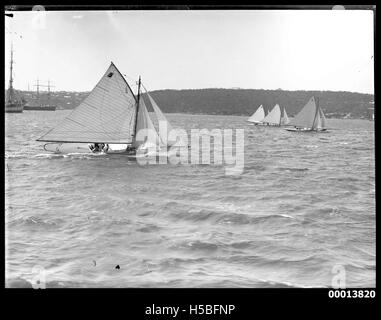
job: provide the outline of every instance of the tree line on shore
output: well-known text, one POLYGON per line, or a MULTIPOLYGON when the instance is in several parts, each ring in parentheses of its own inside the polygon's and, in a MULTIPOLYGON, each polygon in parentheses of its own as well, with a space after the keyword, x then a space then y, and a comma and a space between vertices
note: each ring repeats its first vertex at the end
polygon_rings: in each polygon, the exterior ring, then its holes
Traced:
MULTIPOLYGON (((150 93, 162 110, 166 113, 180 113, 201 114, 236 115, 249 116, 262 104, 265 110, 269 110, 276 104, 286 108, 288 115, 292 117, 299 112, 312 95, 319 98, 319 103, 327 117, 333 117, 368 118, 373 113, 374 101, 374 95, 349 92, 319 91, 296 91, 253 89, 226 89, 210 88, 212 89, 155 90, 150 93)), ((51 94, 50 99, 51 104, 57 105, 59 109, 74 109, 90 92, 78 92, 56 91, 51 94)), ((27 101, 33 98, 33 92, 19 91, 20 95, 27 101)), ((147 98, 144 93, 143 98, 147 102, 147 98)), ((44 93, 40 93, 42 98, 44 93)))

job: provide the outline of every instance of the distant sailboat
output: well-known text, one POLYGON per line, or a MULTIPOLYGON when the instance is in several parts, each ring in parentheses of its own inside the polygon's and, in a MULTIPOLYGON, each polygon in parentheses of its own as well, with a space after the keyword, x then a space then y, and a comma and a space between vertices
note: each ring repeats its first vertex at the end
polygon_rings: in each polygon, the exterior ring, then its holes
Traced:
POLYGON ((291 122, 290 121, 286 112, 286 110, 287 109, 283 108, 283 117, 281 119, 281 125, 287 125, 291 122))
POLYGON ((265 113, 263 108, 263 104, 262 106, 261 104, 251 117, 246 120, 254 124, 258 124, 263 122, 262 121, 265 117, 265 113))
MULTIPOLYGON (((141 81, 139 77, 137 97, 134 95, 129 85, 112 61, 111 64, 104 75, 85 100, 77 107, 56 127, 50 130, 36 141, 50 142, 44 146, 45 151, 60 152, 82 152, 123 153, 134 156, 138 151, 146 150, 150 147, 160 148, 161 140, 154 126, 140 93, 141 81), (145 139, 140 139, 139 134, 143 132, 145 139)), ((154 103, 155 112, 165 118, 158 106, 154 103)))
POLYGON ((275 126, 279 126, 281 123, 281 110, 278 104, 277 103, 274 107, 262 121, 262 122, 264 125, 275 126))
POLYGON ((312 97, 298 114, 290 121, 289 125, 294 127, 285 129, 291 131, 305 132, 314 131, 326 131, 326 119, 322 110, 316 102, 314 97, 312 97))

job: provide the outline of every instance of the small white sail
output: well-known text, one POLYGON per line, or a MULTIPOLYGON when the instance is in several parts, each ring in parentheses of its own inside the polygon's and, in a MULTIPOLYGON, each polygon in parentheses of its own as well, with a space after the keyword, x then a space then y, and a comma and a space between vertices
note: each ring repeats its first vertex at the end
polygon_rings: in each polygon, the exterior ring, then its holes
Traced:
POLYGON ((312 125, 312 129, 317 130, 323 129, 322 128, 322 123, 320 115, 320 112, 317 112, 316 115, 313 126, 312 125))
POLYGON ((321 124, 322 128, 326 128, 326 119, 324 114, 321 108, 319 108, 319 111, 321 119, 321 124))
POLYGON ((260 106, 255 112, 247 121, 254 123, 258 123, 262 122, 262 121, 265 117, 265 113, 263 107, 263 105, 260 105, 260 106))
POLYGON ((321 130, 326 128, 326 120, 322 110, 319 106, 318 108, 318 111, 316 115, 316 117, 314 123, 313 129, 316 130, 321 130))
POLYGON ((152 106, 156 115, 157 119, 159 123, 159 135, 162 142, 168 146, 172 146, 173 145, 185 147, 187 144, 181 136, 180 134, 177 134, 177 140, 172 140, 168 139, 170 131, 171 132, 178 132, 174 129, 161 110, 154 100, 148 92, 146 89, 147 96, 149 97, 152 106), (167 132, 162 132, 162 130, 160 130, 160 123, 165 123, 167 130, 167 132))
POLYGON ((286 112, 286 111, 285 107, 283 110, 283 116, 281 120, 281 124, 284 125, 290 124, 289 123, 290 121, 286 112))
POLYGON ((297 115, 291 120, 289 124, 295 126, 295 127, 306 128, 313 128, 316 112, 316 106, 315 99, 316 98, 312 97, 297 115))
POLYGON ((111 64, 103 76, 86 99, 69 114, 59 125, 48 132, 36 141, 79 143, 123 143, 127 144, 132 142, 135 118, 136 106, 136 100, 129 85, 114 64, 111 61, 111 64))
POLYGON ((277 125, 281 124, 280 123, 281 116, 281 112, 280 108, 278 104, 276 104, 269 114, 261 121, 264 123, 272 124, 277 125))
POLYGON ((136 137, 134 137, 133 145, 136 149, 141 148, 145 148, 149 146, 159 146, 160 141, 159 137, 150 117, 146 107, 143 99, 140 97, 139 105, 137 121, 136 126, 136 137))

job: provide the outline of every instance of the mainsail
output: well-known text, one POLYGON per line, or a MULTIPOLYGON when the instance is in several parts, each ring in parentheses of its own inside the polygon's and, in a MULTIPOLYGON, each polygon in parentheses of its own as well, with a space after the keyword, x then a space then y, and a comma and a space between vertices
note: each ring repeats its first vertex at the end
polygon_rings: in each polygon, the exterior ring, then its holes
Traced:
POLYGON ((111 64, 104 75, 85 100, 79 106, 75 108, 71 114, 64 119, 62 123, 48 132, 36 141, 61 142, 96 143, 112 143, 117 144, 122 143, 127 144, 133 142, 134 127, 136 108, 136 99, 130 87, 115 65, 111 61, 111 64))
POLYGON ((283 125, 286 125, 290 123, 290 121, 286 112, 286 110, 284 107, 283 112, 283 116, 281 120, 281 124, 283 125))
POLYGON ((260 106, 255 112, 247 121, 255 123, 260 123, 265 117, 265 113, 262 105, 260 105, 260 106))
POLYGON ((279 125, 280 123, 281 116, 281 112, 280 108, 278 104, 276 104, 269 114, 262 120, 263 123, 274 124, 279 125))
POLYGON ((316 114, 316 106, 315 99, 316 98, 312 97, 298 114, 291 120, 289 124, 296 127, 307 128, 313 128, 315 118, 316 114))

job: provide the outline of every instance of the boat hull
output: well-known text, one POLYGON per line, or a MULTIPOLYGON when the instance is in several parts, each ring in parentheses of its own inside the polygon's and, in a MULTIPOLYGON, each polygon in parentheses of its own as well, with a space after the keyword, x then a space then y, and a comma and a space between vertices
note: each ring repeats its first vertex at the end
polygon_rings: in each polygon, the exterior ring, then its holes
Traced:
POLYGON ((179 151, 176 147, 173 151, 169 146, 168 150, 150 151, 149 149, 145 150, 141 150, 137 153, 135 149, 127 150, 127 145, 119 145, 119 149, 117 149, 116 145, 111 145, 108 150, 104 151, 94 151, 89 148, 93 144, 78 143, 46 143, 43 150, 57 154, 87 154, 122 155, 132 159, 147 158, 149 159, 154 158, 158 159, 161 157, 165 157, 180 156, 179 151), (114 149, 110 148, 114 146, 114 149))
POLYGON ((24 106, 24 110, 28 110, 41 111, 54 111, 56 110, 56 106, 24 106))
POLYGON ((44 146, 44 150, 49 152, 58 153, 62 153, 66 154, 71 153, 76 153, 99 154, 128 154, 127 150, 126 152, 126 147, 123 149, 114 149, 114 150, 110 148, 106 151, 94 151, 89 148, 91 144, 83 143, 57 143, 51 142, 53 143, 46 143, 44 146))
POLYGON ((5 112, 8 113, 22 113, 24 108, 22 104, 15 103, 11 103, 9 104, 5 104, 5 112))
POLYGON ((44 150, 49 152, 58 153, 92 153, 92 152, 89 147, 88 144, 84 144, 64 143, 48 143, 44 145, 44 150))
POLYGON ((301 128, 286 128, 285 130, 292 132, 327 132, 327 129, 322 129, 316 130, 318 129, 301 128))
POLYGON ((259 122, 253 123, 255 122, 250 122, 251 125, 259 126, 270 127, 278 127, 281 125, 277 124, 263 123, 257 123, 259 122))

